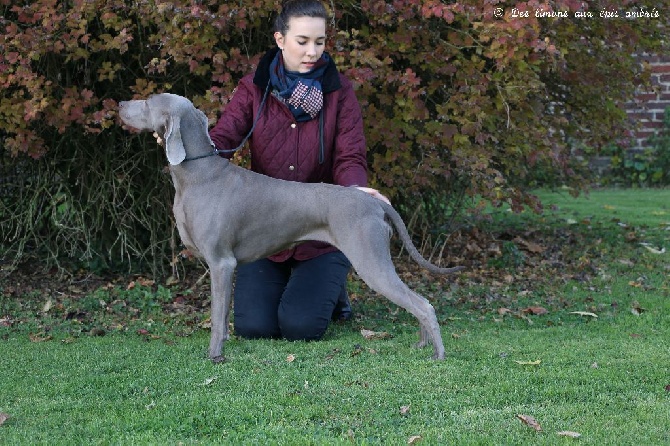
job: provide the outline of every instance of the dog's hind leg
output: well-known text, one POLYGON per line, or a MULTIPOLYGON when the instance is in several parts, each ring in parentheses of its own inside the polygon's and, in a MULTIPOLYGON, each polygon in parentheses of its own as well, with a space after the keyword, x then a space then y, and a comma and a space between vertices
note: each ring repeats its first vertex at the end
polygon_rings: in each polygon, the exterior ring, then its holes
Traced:
POLYGON ((385 296, 391 301, 405 309, 417 318, 421 326, 421 337, 417 346, 424 347, 429 343, 433 343, 433 359, 444 359, 445 352, 440 329, 433 306, 425 298, 414 292, 398 277, 390 255, 388 235, 376 228, 372 231, 365 231, 364 237, 353 237, 338 246, 348 258, 359 276, 375 291, 385 296))
POLYGON ((224 258, 212 263, 208 262, 210 268, 211 282, 211 334, 209 350, 209 358, 216 363, 225 361, 222 350, 225 341, 229 340, 229 321, 230 307, 232 296, 232 283, 236 262, 234 258, 224 258))

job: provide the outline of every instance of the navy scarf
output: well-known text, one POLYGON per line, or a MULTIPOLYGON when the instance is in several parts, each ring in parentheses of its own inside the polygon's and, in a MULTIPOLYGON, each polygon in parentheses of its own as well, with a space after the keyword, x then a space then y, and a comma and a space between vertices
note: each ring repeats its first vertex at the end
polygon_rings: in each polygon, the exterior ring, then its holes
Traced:
POLYGON ((291 72, 285 69, 281 52, 278 52, 270 65, 270 82, 275 90, 275 94, 285 102, 298 122, 308 121, 318 116, 323 106, 322 78, 329 61, 329 57, 325 52, 316 63, 314 68, 306 73, 291 72))

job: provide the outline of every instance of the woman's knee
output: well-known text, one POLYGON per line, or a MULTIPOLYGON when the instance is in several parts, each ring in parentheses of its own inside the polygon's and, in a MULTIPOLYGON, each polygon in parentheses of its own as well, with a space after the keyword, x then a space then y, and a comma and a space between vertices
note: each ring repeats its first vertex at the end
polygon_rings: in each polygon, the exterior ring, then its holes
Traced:
POLYGON ((257 321, 250 321, 243 318, 235 318, 234 323, 234 333, 238 336, 247 339, 276 339, 281 337, 281 333, 276 325, 271 323, 264 323, 257 321))
POLYGON ((328 327, 328 321, 325 322, 317 320, 308 320, 305 318, 288 317, 284 319, 280 319, 281 335, 286 339, 292 341, 309 341, 320 340, 325 333, 328 327))

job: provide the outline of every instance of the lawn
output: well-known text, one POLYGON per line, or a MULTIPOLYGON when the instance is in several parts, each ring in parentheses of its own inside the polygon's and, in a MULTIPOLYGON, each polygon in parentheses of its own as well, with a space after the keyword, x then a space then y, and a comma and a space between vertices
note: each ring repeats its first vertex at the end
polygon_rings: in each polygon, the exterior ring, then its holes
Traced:
POLYGON ((448 279, 431 277, 398 258, 399 271, 406 282, 433 301, 441 321, 447 354, 446 361, 430 361, 431 349, 416 350, 417 324, 408 314, 370 293, 364 285, 353 279, 351 289, 356 318, 333 326, 321 342, 249 341, 235 338, 226 345, 227 363, 213 364, 204 358, 208 341, 205 286, 159 285, 145 278, 125 278, 84 289, 80 282, 44 288, 26 279, 2 281, 0 299, 0 414, 0 444, 465 444, 670 444, 670 252, 670 190, 604 190, 576 200, 563 193, 541 193, 546 210, 542 216, 491 211, 491 220, 468 230, 469 240, 454 244, 453 253, 468 261, 466 273, 448 279), (371 340, 361 335, 362 328, 377 333, 371 340))

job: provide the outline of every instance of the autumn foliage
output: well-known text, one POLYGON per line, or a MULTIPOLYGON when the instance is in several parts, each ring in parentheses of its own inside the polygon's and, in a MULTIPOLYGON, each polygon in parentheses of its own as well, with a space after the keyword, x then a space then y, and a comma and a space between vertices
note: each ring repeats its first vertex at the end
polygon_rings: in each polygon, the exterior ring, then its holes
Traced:
MULTIPOLYGON (((508 201, 515 208, 540 206, 528 191, 540 183, 565 184, 579 190, 586 180, 574 158, 575 149, 625 138, 630 126, 620 106, 647 79, 645 69, 631 55, 662 50, 669 19, 658 14, 626 19, 625 12, 641 10, 628 0, 587 2, 573 0, 513 2, 474 0, 451 2, 432 0, 334 2, 328 49, 338 65, 355 83, 364 114, 373 182, 402 207, 417 200, 434 209, 449 203, 449 197, 473 197, 497 204, 508 201), (617 10, 621 17, 603 17, 601 12, 617 10), (592 17, 575 17, 575 12, 590 12, 592 17), (564 11, 567 17, 546 17, 564 11)), ((0 144, 3 155, 2 239, 17 254, 39 246, 52 254, 125 263, 140 258, 152 261, 176 246, 169 214, 170 184, 162 171, 165 161, 149 137, 129 134, 116 123, 117 101, 168 91, 187 96, 213 120, 230 97, 240 77, 253 70, 260 55, 271 46, 271 24, 277 5, 272 1, 228 2, 224 1, 0 0, 0 144)))

